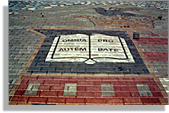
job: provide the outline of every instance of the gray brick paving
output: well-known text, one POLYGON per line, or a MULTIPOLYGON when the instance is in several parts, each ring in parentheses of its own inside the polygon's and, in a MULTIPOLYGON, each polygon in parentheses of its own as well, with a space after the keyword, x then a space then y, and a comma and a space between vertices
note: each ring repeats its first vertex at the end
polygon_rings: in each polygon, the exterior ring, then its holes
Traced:
MULTIPOLYGON (((26 29, 10 29, 10 27, 12 27, 13 26, 9 24, 9 82, 8 81, 9 87, 9 92, 15 82, 10 82, 12 81, 16 81, 17 78, 20 74, 30 58, 33 52, 41 38, 41 36, 34 34, 36 35, 31 35, 35 33, 33 33, 29 31, 26 31, 26 29)), ((11 18, 10 20, 12 20, 11 18)))
POLYGON ((167 78, 168 74, 168 62, 150 62, 150 64, 152 67, 154 71, 157 75, 165 75, 167 78))
POLYGON ((155 45, 143 44, 138 45, 140 46, 142 51, 145 52, 168 52, 168 45, 155 45))

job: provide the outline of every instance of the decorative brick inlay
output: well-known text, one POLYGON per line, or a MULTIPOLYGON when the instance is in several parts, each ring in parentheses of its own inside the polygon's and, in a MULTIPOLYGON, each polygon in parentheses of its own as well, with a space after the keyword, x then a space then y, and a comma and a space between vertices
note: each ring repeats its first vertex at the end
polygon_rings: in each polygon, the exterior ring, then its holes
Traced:
POLYGON ((140 96, 153 96, 153 95, 150 90, 148 85, 146 84, 136 84, 137 88, 139 92, 140 96))
POLYGON ((114 91, 113 84, 101 84, 102 96, 115 96, 114 91))
POLYGON ((64 88, 64 92, 63 95, 67 96, 68 95, 72 96, 72 95, 76 96, 77 86, 77 84, 71 83, 66 83, 64 88))
POLYGON ((36 95, 39 89, 40 85, 40 83, 29 83, 29 84, 24 94, 25 95, 36 95))

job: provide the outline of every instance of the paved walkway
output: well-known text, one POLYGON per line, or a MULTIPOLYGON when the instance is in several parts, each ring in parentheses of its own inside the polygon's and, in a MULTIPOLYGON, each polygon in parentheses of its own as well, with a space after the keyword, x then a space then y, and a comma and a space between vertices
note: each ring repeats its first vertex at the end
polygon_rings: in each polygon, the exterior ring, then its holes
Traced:
POLYGON ((56 105, 60 104, 87 105, 142 105, 168 105, 168 69, 168 11, 167 2, 112 2, 105 2, 20 2, 9 2, 9 83, 9 105, 18 105, 22 104, 35 105, 52 104, 56 105))

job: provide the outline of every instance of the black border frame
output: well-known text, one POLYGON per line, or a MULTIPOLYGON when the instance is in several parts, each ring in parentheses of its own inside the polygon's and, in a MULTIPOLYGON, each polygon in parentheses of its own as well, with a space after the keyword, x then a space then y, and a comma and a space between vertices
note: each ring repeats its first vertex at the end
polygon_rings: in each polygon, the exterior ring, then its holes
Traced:
POLYGON ((27 73, 68 73, 87 74, 149 74, 150 76, 150 73, 147 68, 143 61, 134 44, 126 31, 116 31, 96 30, 59 30, 35 29, 35 31, 39 32, 47 36, 43 43, 36 56, 28 70, 27 73), (136 63, 110 63, 106 62, 100 63, 96 62, 95 64, 86 64, 83 62, 45 62, 46 57, 55 37, 57 36, 75 34, 85 34, 89 36, 94 34, 98 33, 96 34, 102 34, 112 36, 116 36, 124 38, 131 53, 135 62, 136 63))

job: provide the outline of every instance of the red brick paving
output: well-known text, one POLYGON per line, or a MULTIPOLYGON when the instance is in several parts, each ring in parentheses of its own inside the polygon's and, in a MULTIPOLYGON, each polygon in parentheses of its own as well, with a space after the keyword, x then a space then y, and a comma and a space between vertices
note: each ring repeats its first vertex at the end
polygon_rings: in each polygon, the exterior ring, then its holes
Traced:
POLYGON ((151 32, 151 36, 158 36, 158 34, 155 34, 151 32))
POLYGON ((23 79, 14 96, 11 101, 11 103, 25 103, 30 104, 28 103, 35 104, 68 104, 77 105, 81 104, 88 105, 92 104, 97 105, 128 105, 133 104, 131 105, 144 104, 162 104, 160 100, 165 100, 158 86, 154 80, 153 78, 114 78, 112 77, 111 79, 99 77, 97 78, 93 81, 90 80, 93 78, 78 77, 77 76, 75 80, 72 80, 72 77, 69 77, 63 81, 62 77, 57 77, 57 79, 53 77, 48 77, 46 76, 44 80, 40 80, 38 79, 42 77, 37 77, 35 81, 35 77, 29 77, 27 76, 23 78, 23 79), (64 85, 66 83, 77 83, 77 89, 76 96, 65 96, 63 95, 64 85), (148 84, 153 95, 154 96, 146 96, 144 97, 140 96, 136 86, 136 84, 140 84, 141 83, 148 84), (36 95, 23 95, 26 90, 27 85, 32 82, 40 82, 41 84, 39 89, 36 95), (115 96, 102 96, 101 87, 102 82, 104 84, 106 83, 113 84, 113 85, 115 96), (49 84, 48 84, 44 81, 49 81, 47 80, 54 81, 49 84), (132 84, 128 85, 128 82, 133 82, 132 84), (82 81, 77 81, 80 80, 82 81))
POLYGON ((40 96, 41 97, 57 97, 58 95, 58 91, 41 91, 40 96))
POLYGON ((143 52, 144 56, 145 55, 149 62, 168 62, 168 52, 143 52))
POLYGON ((53 85, 51 86, 49 87, 51 87, 51 91, 63 91, 64 90, 64 86, 60 86, 56 85, 57 86, 53 85))
POLYGON ((85 103, 85 99, 83 98, 69 98, 67 99, 66 100, 66 104, 84 104, 85 103))
POLYGON ((14 96, 11 103, 27 103, 28 99, 28 97, 24 97, 14 96))
POLYGON ((142 102, 140 98, 124 98, 124 104, 128 105, 139 104, 137 105, 142 104, 142 102))
POLYGON ((47 102, 47 98, 43 97, 30 97, 28 101, 28 103, 43 104, 45 104, 47 102))
POLYGON ((41 91, 49 91, 51 87, 52 86, 46 85, 41 85, 39 89, 41 91))
MULTIPOLYGON (((168 52, 143 52, 143 53, 150 63, 151 62, 168 62, 168 52)), ((168 38, 157 38, 143 37, 139 37, 141 38, 136 40, 138 44, 143 44, 158 45, 168 45, 168 38)), ((157 36, 159 35, 155 34, 151 33, 152 36, 157 36)))
POLYGON ((121 98, 106 98, 105 101, 105 105, 123 105, 124 103, 123 104, 123 99, 121 98))
POLYGON ((159 104, 161 103, 159 99, 157 98, 141 98, 142 103, 145 104, 156 104, 154 103, 159 104))
POLYGON ((58 98, 54 97, 56 98, 52 97, 49 97, 47 101, 47 104, 65 104, 65 98, 58 98))
POLYGON ((87 106, 89 103, 89 105, 92 104, 98 105, 96 104, 101 105, 103 104, 104 106, 104 103, 105 99, 101 98, 102 99, 92 98, 93 99, 87 98, 86 101, 87 106))
POLYGON ((168 45, 168 38, 154 38, 144 37, 140 37, 140 39, 137 39, 137 43, 140 44, 145 44, 158 45, 168 45))

